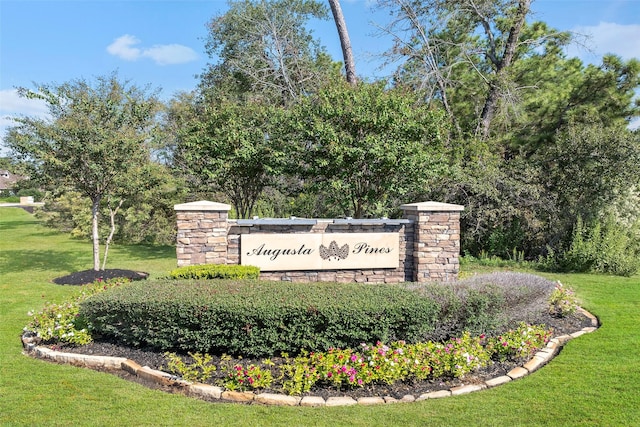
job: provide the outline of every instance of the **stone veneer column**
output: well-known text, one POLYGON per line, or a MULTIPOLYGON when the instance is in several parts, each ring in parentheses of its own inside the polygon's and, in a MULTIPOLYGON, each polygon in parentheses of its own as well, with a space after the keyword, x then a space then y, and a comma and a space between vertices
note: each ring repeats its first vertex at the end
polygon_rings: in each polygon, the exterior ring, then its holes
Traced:
POLYGON ((460 212, 464 210, 464 206, 435 202, 423 202, 419 203, 405 204, 400 207, 404 212, 404 217, 414 222, 414 228, 413 277, 415 282, 444 281, 457 280, 459 270, 460 238, 460 212))
POLYGON ((177 217, 177 245, 176 249, 178 266, 183 266, 205 264, 227 264, 227 240, 228 226, 227 222, 230 205, 206 201, 197 201, 173 206, 177 217))

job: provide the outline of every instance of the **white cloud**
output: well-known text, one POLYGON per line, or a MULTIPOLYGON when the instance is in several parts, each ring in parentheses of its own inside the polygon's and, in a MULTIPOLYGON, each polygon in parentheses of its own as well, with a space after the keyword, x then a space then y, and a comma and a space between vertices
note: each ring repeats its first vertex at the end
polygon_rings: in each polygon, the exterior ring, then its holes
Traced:
POLYGON ((38 99, 30 99, 21 97, 16 89, 5 89, 0 91, 0 113, 2 116, 9 115, 24 115, 44 117, 48 111, 46 103, 42 100, 38 99))
POLYGON ((152 59, 157 65, 166 65, 179 64, 189 62, 196 60, 198 56, 194 50, 188 47, 179 44, 155 45, 150 48, 145 48, 141 49, 133 46, 140 44, 140 40, 134 36, 126 34, 116 39, 107 48, 108 53, 128 61, 134 61, 143 57, 152 59))
POLYGON ((132 46, 140 43, 140 40, 133 36, 127 34, 120 37, 114 40, 114 42, 107 47, 107 51, 112 55, 116 56, 128 61, 134 61, 138 59, 141 55, 140 49, 132 47, 132 46))
POLYGON ((574 45, 569 48, 567 52, 569 56, 577 56, 587 62, 598 63, 604 54, 615 54, 626 60, 633 58, 640 58, 640 25, 635 24, 631 25, 624 25, 607 22, 601 22, 595 26, 587 26, 575 27, 571 31, 578 35, 586 36, 585 46, 578 46, 574 45))
POLYGON ((0 156, 4 156, 8 154, 4 144, 4 140, 5 134, 8 128, 17 124, 11 119, 12 117, 27 116, 45 118, 48 116, 48 110, 45 102, 38 99, 31 99, 20 97, 16 89, 4 89, 0 91, 0 156))
POLYGON ((198 57, 194 50, 185 46, 177 44, 170 44, 168 45, 156 45, 144 51, 143 56, 151 58, 159 65, 167 65, 184 63, 196 60, 198 57))

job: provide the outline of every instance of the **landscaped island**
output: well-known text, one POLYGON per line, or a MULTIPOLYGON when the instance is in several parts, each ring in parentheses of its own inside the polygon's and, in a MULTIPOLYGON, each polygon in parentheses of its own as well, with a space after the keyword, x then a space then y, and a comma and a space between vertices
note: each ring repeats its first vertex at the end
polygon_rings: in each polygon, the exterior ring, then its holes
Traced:
MULTIPOLYGON (((580 319, 572 317, 576 304, 569 290, 540 277, 526 274, 504 273, 474 277, 453 283, 374 285, 326 283, 304 284, 264 282, 253 280, 164 280, 129 282, 122 280, 96 284, 85 288, 74 303, 50 306, 34 316, 27 328, 49 344, 63 345, 66 351, 96 350, 100 343, 143 350, 154 355, 152 365, 187 380, 218 385, 228 390, 263 390, 300 395, 325 389, 340 392, 365 390, 406 391, 407 387, 436 387, 482 372, 504 370, 523 362, 547 343, 553 332, 548 323, 580 325, 580 319)), ((192 275, 193 268, 184 268, 185 274, 192 275)))

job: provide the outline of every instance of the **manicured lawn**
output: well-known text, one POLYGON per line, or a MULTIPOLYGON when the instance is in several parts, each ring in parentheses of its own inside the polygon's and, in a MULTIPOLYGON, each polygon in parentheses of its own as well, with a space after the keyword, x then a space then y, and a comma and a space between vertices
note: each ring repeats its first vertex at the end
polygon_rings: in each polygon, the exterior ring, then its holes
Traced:
MULTIPOLYGON (((546 275, 575 289, 585 308, 599 317, 603 326, 597 331, 571 341, 552 362, 532 375, 496 388, 468 395, 416 403, 366 407, 362 406, 335 408, 284 408, 212 403, 151 390, 111 375, 80 368, 55 365, 21 355, 20 332, 28 320, 27 311, 41 308, 45 301, 60 302, 77 289, 51 284, 51 279, 92 266, 90 243, 72 239, 43 227, 27 213, 17 208, 0 208, 0 426, 46 425, 119 426, 165 425, 188 426, 233 425, 271 425, 294 426, 302 425, 359 426, 430 425, 457 426, 640 426, 640 277, 624 278, 590 275, 546 275)), ((153 276, 165 274, 176 265, 174 248, 169 247, 113 246, 107 268, 123 268, 147 271, 153 276)))

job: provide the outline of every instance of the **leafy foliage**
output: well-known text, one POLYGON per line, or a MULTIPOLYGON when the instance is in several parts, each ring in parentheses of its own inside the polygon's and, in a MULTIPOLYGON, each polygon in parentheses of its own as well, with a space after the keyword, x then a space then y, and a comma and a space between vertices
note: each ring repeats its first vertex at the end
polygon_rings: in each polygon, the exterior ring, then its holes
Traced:
POLYGON ((250 279, 257 279, 259 276, 259 268, 251 266, 231 265, 208 264, 206 265, 200 265, 181 267, 171 271, 168 275, 173 279, 196 279, 200 280, 205 279, 229 279, 233 280, 250 279))
POLYGON ((154 119, 160 105, 155 95, 121 81, 114 75, 98 77, 94 83, 82 79, 58 85, 43 85, 35 92, 23 88, 19 90, 20 96, 42 99, 47 104, 51 119, 24 117, 15 119, 18 124, 8 130, 7 144, 17 158, 30 166, 32 178, 51 190, 74 190, 91 200, 94 269, 98 270, 100 262, 99 249, 98 218, 101 201, 111 205, 135 192, 143 182, 150 164, 149 141, 153 137, 154 119))
POLYGON ((578 307, 578 302, 572 289, 566 288, 558 281, 555 288, 549 297, 550 313, 555 316, 562 317, 567 317, 574 313, 578 307))
POLYGON ((522 324, 514 330, 510 330, 494 338, 490 338, 487 344, 488 350, 493 359, 503 361, 509 359, 520 359, 531 356, 534 352, 548 342, 551 335, 550 331, 545 329, 543 325, 532 325, 522 324))
POLYGON ((315 0, 294 0, 258 1, 238 0, 229 2, 229 9, 222 15, 214 17, 208 24, 209 32, 205 47, 210 57, 218 60, 216 64, 211 64, 202 77, 201 89, 205 92, 215 92, 217 98, 258 100, 266 104, 272 102, 282 105, 314 91, 314 87, 326 80, 327 76, 336 72, 325 49, 312 35, 305 25, 309 19, 327 19, 328 11, 325 5, 315 0))
POLYGON ((595 272, 612 274, 624 276, 633 276, 640 268, 640 244, 633 232, 617 223, 612 217, 608 216, 603 224, 597 220, 593 222, 591 227, 585 226, 579 216, 574 228, 572 241, 567 249, 557 252, 550 248, 548 254, 540 260, 539 267, 546 270, 568 272, 595 272))
POLYGON ((411 92, 399 90, 387 90, 382 83, 373 84, 363 83, 352 85, 339 81, 322 88, 317 94, 301 100, 293 112, 293 117, 290 121, 290 139, 296 142, 291 168, 308 183, 310 189, 327 197, 328 203, 338 205, 343 215, 359 218, 375 214, 388 214, 397 207, 397 201, 424 192, 424 187, 429 186, 433 178, 444 172, 446 166, 443 156, 443 142, 444 125, 441 113, 428 108, 411 92), (302 166, 295 164, 302 160, 302 166))
POLYGON ((228 360, 223 357, 222 367, 222 371, 226 373, 226 379, 220 383, 228 390, 248 390, 269 388, 272 386, 274 379, 272 372, 268 367, 271 363, 267 360, 258 365, 252 363, 245 367, 239 363, 232 366, 224 361, 228 360), (265 364, 267 367, 260 367, 265 364))
POLYGON ((195 381, 206 382, 217 369, 215 365, 211 364, 212 358, 210 355, 204 355, 200 353, 193 353, 189 352, 188 355, 192 358, 194 362, 190 364, 186 363, 182 358, 175 353, 166 352, 165 357, 167 360, 167 370, 177 374, 187 381, 195 381))
POLYGON ((147 282, 143 287, 133 286, 114 291, 108 295, 98 295, 82 304, 82 310, 96 332, 130 345, 148 345, 165 351, 178 350, 238 354, 253 356, 276 354, 282 352, 296 353, 303 349, 318 349, 356 345, 360 342, 401 337, 411 341, 422 340, 433 329, 438 307, 429 299, 416 298, 414 293, 397 287, 381 286, 377 287, 343 284, 313 284, 303 285, 263 282, 248 282, 220 281, 208 282, 147 282))
POLYGON ((32 318, 24 328, 24 332, 32 332, 46 343, 65 343, 81 345, 94 341, 86 320, 80 313, 80 303, 92 295, 120 286, 129 281, 124 279, 115 279, 105 282, 97 282, 91 285, 84 286, 80 292, 68 301, 60 304, 47 302, 41 311, 37 312, 30 311, 29 314, 32 318))
POLYGON ((477 334, 489 331, 502 331, 521 321, 533 319, 539 310, 548 311, 547 299, 554 283, 528 275, 513 275, 501 281, 488 278, 474 278, 457 286, 397 285, 374 286, 354 284, 317 283, 307 284, 237 281, 161 281, 136 284, 95 296, 83 302, 81 310, 95 332, 128 345, 139 346, 148 345, 163 351, 190 351, 261 356, 283 353, 298 354, 301 350, 319 351, 331 348, 352 348, 362 342, 405 340, 410 343, 430 340, 443 341, 462 334, 466 331, 477 334))
POLYGON ((284 155, 272 139, 279 115, 277 109, 254 102, 221 102, 213 106, 196 102, 188 106, 190 113, 182 116, 177 144, 173 153, 173 160, 181 173, 199 190, 219 192, 225 195, 232 202, 238 216, 244 218, 251 217, 256 202, 265 188, 274 182, 284 155))
MULTIPOLYGON (((550 337, 550 331, 539 325, 522 324, 491 339, 484 335, 473 336, 467 332, 458 337, 442 342, 431 341, 412 344, 401 341, 385 343, 379 341, 374 344, 361 343, 358 347, 344 349, 331 348, 326 351, 304 352, 294 358, 284 354, 282 364, 277 365, 270 359, 232 364, 227 356, 220 357, 220 370, 226 374, 224 379, 215 382, 229 390, 280 389, 291 395, 301 395, 318 386, 328 386, 338 390, 346 390, 373 384, 390 384, 423 380, 445 380, 451 378, 462 378, 466 375, 497 360, 521 361, 530 356, 547 343, 550 337)), ((211 357, 189 354, 194 361, 190 364, 175 354, 168 354, 170 371, 192 381, 206 381, 216 369, 211 357)))

